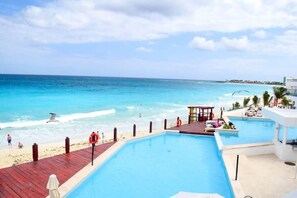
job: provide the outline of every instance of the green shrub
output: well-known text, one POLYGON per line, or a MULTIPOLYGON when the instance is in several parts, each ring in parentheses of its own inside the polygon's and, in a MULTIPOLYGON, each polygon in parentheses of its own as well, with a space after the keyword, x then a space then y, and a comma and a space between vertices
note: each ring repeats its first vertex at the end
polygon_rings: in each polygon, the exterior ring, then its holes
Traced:
POLYGON ((232 129, 230 128, 232 127, 227 124, 226 123, 223 127, 223 129, 232 129))

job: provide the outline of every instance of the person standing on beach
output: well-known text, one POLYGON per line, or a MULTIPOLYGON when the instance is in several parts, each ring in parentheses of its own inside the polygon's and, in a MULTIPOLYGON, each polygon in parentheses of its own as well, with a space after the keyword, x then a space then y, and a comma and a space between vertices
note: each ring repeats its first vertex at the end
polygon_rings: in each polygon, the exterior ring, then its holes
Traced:
POLYGON ((11 138, 10 134, 8 134, 7 139, 8 145, 11 146, 12 145, 11 140, 12 142, 12 136, 11 138))
POLYGON ((104 143, 104 133, 102 131, 102 137, 101 140, 102 138, 102 143, 104 143))

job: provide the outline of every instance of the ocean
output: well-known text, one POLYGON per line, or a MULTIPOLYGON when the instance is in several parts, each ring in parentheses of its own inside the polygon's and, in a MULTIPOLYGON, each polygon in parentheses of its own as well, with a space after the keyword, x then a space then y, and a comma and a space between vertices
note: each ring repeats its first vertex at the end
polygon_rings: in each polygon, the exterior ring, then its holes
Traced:
POLYGON ((11 133, 15 146, 19 140, 25 145, 52 143, 57 142, 63 142, 67 135, 71 139, 86 140, 92 131, 104 132, 105 134, 113 132, 114 127, 118 128, 119 138, 123 133, 132 132, 133 124, 137 125, 137 131, 148 130, 149 122, 153 121, 153 130, 162 129, 164 119, 168 119, 169 126, 174 124, 177 116, 181 117, 184 123, 187 122, 188 110, 187 105, 215 105, 215 111, 219 112, 221 106, 229 110, 235 101, 242 103, 243 98, 255 95, 262 95, 264 91, 268 91, 272 94, 272 86, 266 85, 244 84, 237 84, 207 81, 189 80, 152 79, 130 78, 100 77, 62 76, 19 75, 0 75, 0 148, 7 148, 6 136, 11 133), (58 122, 48 124, 50 113, 56 113, 58 122), (237 90, 246 90, 233 95, 237 90))

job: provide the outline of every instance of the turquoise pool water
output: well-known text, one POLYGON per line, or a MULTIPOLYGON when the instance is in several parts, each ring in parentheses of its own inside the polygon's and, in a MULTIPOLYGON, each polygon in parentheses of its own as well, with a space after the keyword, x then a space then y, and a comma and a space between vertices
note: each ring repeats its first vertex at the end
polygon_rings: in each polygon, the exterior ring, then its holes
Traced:
MULTIPOLYGON (((230 117, 231 120, 239 131, 237 135, 231 135, 227 133, 220 132, 219 134, 221 138, 223 145, 231 145, 248 144, 268 142, 272 142, 274 135, 274 128, 275 124, 273 120, 246 118, 238 118, 230 117)), ((297 128, 289 128, 288 131, 287 139, 297 139, 297 128)), ((279 140, 283 140, 283 127, 281 127, 280 130, 279 140)))
POLYGON ((234 197, 230 185, 222 159, 216 145, 214 137, 209 137, 178 134, 167 133, 151 137, 129 142, 116 153, 92 174, 72 191, 66 197, 106 197, 110 198, 115 197, 140 198, 167 198, 181 191, 205 193, 218 193, 227 198, 234 197))

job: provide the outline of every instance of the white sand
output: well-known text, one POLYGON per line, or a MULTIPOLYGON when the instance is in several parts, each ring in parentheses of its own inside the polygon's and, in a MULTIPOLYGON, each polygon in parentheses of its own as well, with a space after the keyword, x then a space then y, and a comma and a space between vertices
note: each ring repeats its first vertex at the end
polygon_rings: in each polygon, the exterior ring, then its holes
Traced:
MULTIPOLYGON (((27 162, 29 162, 33 161, 32 152, 32 145, 25 145, 22 149, 18 149, 17 146, 8 147, 8 149, 5 149, 1 150, 0 155, 0 168, 8 167, 11 166, 27 162)), ((54 143, 56 144, 38 145, 38 151, 39 159, 40 159, 60 154, 65 153, 65 143, 54 143)), ((70 151, 72 151, 80 149, 89 147, 89 143, 85 141, 86 142, 80 141, 82 142, 71 143, 70 141, 71 146, 70 151)))
MULTIPOLYGON (((11 166, 33 161, 32 150, 32 145, 24 145, 24 147, 20 149, 19 150, 18 146, 15 142, 13 146, 7 146, 7 149, 1 149, 0 152, 0 168, 10 167, 11 166)), ((57 155, 65 153, 65 142, 60 142, 58 143, 46 144, 42 144, 38 145, 38 159, 40 159, 57 155)), ((73 151, 86 148, 91 146, 86 138, 86 140, 71 140, 70 138, 70 152, 73 151)), ((103 142, 104 140, 104 143, 108 142, 113 141, 113 133, 109 133, 105 135, 103 142)), ((123 139, 128 138, 132 136, 131 132, 127 133, 118 134, 118 139, 123 139)), ((137 130, 137 136, 149 132, 138 132, 137 130)), ((100 139, 98 143, 98 144, 102 144, 102 139, 100 139)))

